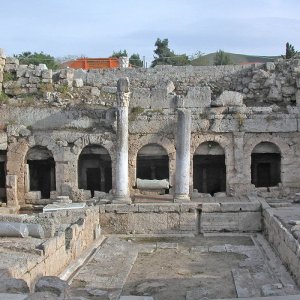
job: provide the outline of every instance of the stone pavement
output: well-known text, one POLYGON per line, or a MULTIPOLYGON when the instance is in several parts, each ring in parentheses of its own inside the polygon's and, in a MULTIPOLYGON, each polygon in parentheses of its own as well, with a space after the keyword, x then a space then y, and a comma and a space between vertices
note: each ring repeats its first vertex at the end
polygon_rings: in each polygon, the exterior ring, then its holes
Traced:
POLYGON ((76 289, 75 293, 77 296, 79 291, 80 296, 97 296, 101 299, 111 299, 109 300, 117 299, 120 295, 124 284, 138 255, 138 247, 128 242, 115 237, 108 237, 98 249, 89 261, 89 262, 84 265, 73 278, 71 282, 71 288, 76 289))

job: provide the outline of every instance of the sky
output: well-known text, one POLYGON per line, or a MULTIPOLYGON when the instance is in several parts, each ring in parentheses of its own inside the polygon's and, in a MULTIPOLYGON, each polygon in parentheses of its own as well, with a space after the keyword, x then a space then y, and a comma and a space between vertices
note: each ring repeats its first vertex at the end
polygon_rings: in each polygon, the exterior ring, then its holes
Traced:
POLYGON ((228 52, 257 55, 280 55, 285 53, 285 42, 290 42, 296 50, 300 50, 300 0, 144 0, 5 0, 0 0, 0 48, 4 48, 7 55, 19 54, 25 51, 38 52, 42 51, 55 57, 65 57, 70 55, 92 57, 109 57, 113 52, 126 49, 129 55, 137 53, 148 61, 153 61, 156 38, 169 39, 169 47, 177 54, 183 54, 192 55, 199 51, 205 54, 221 50, 228 52))

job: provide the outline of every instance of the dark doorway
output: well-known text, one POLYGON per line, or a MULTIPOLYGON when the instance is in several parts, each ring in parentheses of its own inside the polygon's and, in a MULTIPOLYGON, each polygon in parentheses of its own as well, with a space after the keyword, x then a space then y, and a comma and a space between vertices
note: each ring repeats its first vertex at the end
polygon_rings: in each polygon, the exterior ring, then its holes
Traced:
POLYGON ((251 182, 257 187, 269 187, 276 186, 280 181, 280 173, 281 157, 279 153, 252 153, 251 158, 251 182))
POLYGON ((150 144, 141 148, 137 156, 137 170, 136 177, 142 179, 148 179, 152 180, 155 179, 159 180, 164 179, 169 179, 169 158, 167 153, 164 148, 158 145, 154 144, 150 144))
POLYGON ((41 197, 44 198, 50 198, 51 184, 52 186, 51 173, 53 173, 53 171, 55 166, 54 159, 50 158, 46 160, 32 160, 28 161, 30 177, 30 190, 33 191, 41 191, 41 197))
POLYGON ((208 193, 212 195, 218 192, 222 192, 226 191, 226 176, 225 155, 195 155, 193 159, 193 180, 194 188, 198 190, 199 193, 208 193))
POLYGON ((91 192, 91 196, 94 197, 95 191, 102 191, 108 193, 112 188, 112 172, 111 159, 109 154, 107 150, 103 147, 96 145, 89 145, 84 148, 81 153, 79 157, 78 166, 78 185, 79 189, 90 190, 91 192))
POLYGON ((0 150, 0 201, 6 201, 6 151, 2 150, 0 150))
POLYGON ((100 191, 101 189, 101 172, 100 168, 88 168, 86 169, 87 185, 87 189, 91 191, 91 196, 94 197, 94 191, 100 191))
POLYGON ((30 191, 41 191, 41 198, 50 198, 50 192, 56 190, 55 169, 55 162, 52 156, 52 154, 46 147, 37 146, 30 149, 27 154, 27 162, 29 169, 29 173, 30 191))
POLYGON ((5 177, 6 179, 5 172, 5 162, 0 162, 0 188, 5 188, 5 177))

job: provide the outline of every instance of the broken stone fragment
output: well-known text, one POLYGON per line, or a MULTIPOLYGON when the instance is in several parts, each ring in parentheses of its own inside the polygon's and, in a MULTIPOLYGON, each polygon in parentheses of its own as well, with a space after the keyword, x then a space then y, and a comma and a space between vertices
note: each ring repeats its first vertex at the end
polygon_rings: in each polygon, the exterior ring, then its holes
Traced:
POLYGON ((281 91, 275 86, 272 86, 270 89, 268 96, 268 99, 275 101, 281 101, 282 97, 281 91))
POLYGON ((240 92, 229 91, 225 91, 214 101, 212 101, 212 105, 215 106, 242 106, 243 104, 243 94, 239 93, 240 92))
POLYGON ((138 189, 168 189, 169 187, 169 183, 167 179, 159 180, 153 180, 141 179, 137 178, 136 184, 138 189))
POLYGON ((84 84, 82 79, 80 78, 76 78, 78 79, 74 79, 73 82, 73 86, 78 88, 83 87, 84 84))
POLYGON ((130 90, 130 85, 129 78, 127 77, 123 78, 120 78, 117 83, 117 92, 122 93, 128 93, 130 90))
POLYGON ((27 228, 26 224, 14 222, 0 222, 0 236, 3 237, 27 237, 29 234, 28 228, 27 228))
POLYGON ((60 279, 60 278, 53 276, 44 276, 39 279, 36 284, 34 288, 35 292, 49 292, 57 296, 62 298, 62 299, 67 296, 69 288, 69 286, 66 281, 60 279))
POLYGON ((0 293, 9 293, 16 294, 29 293, 29 288, 27 284, 23 279, 9 278, 1 278, 0 283, 0 293))

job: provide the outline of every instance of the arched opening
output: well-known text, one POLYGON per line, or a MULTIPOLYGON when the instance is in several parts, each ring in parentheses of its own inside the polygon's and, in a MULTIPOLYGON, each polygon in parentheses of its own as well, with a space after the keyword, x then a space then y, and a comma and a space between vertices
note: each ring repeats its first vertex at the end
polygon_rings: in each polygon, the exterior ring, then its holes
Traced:
POLYGON ((169 159, 168 155, 166 151, 162 146, 155 144, 149 144, 142 147, 139 151, 137 155, 137 166, 136 177, 140 179, 151 179, 149 180, 158 179, 156 180, 169 179, 169 159))
POLYGON ((268 187, 275 186, 281 182, 281 154, 279 148, 275 144, 268 142, 262 142, 255 146, 252 152, 251 157, 251 183, 255 185, 255 187, 268 187))
POLYGON ((222 192, 226 191, 226 175, 225 154, 223 148, 219 144, 215 142, 209 141, 201 144, 196 150, 194 154, 193 161, 193 183, 194 189, 197 189, 199 193, 208 193, 212 195, 218 192, 222 192))
POLYGON ((55 182, 55 162, 51 152, 46 147, 36 146, 28 150, 26 158, 28 166, 29 172, 29 185, 30 191, 41 191, 41 198, 50 198, 50 191, 54 191, 56 189, 55 182))
POLYGON ((104 147, 97 145, 89 145, 84 148, 79 156, 78 167, 78 185, 79 189, 90 190, 91 192, 91 196, 94 197, 94 191, 100 191, 108 193, 112 188, 112 167, 111 158, 108 152, 104 147))
POLYGON ((4 150, 0 150, 0 202, 6 202, 6 151, 4 150))

